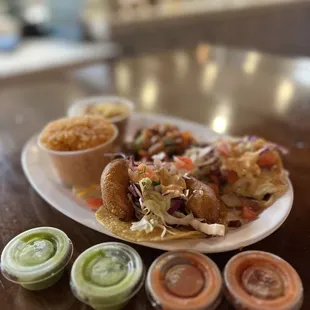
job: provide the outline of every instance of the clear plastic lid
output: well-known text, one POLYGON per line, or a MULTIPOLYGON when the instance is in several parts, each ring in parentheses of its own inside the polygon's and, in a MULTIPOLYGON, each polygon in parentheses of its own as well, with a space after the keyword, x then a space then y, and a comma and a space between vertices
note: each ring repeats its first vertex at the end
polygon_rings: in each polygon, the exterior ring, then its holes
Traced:
POLYGON ((301 308, 303 297, 303 287, 299 276, 293 267, 281 258, 270 253, 259 251, 247 251, 242 253, 238 254, 231 258, 225 267, 224 272, 225 290, 227 297, 237 309, 242 309, 259 310, 263 309, 284 310, 296 310, 301 308))
POLYGON ((73 246, 71 241, 63 231, 52 227, 40 227, 28 230, 14 237, 5 247, 1 255, 1 272, 7 279, 13 282, 23 284, 32 284, 47 280, 52 277, 64 268, 70 260, 73 252, 73 246))
POLYGON ((116 242, 109 242, 96 245, 83 252, 74 263, 71 272, 71 287, 75 296, 83 302, 94 307, 102 304, 107 305, 115 305, 124 303, 134 296, 140 289, 144 281, 144 268, 141 257, 133 248, 124 244, 116 242))
POLYGON ((222 293, 222 280, 220 272, 218 268, 213 261, 204 255, 197 252, 184 250, 165 253, 155 260, 148 271, 146 282, 146 288, 149 299, 154 308, 172 310, 207 310, 214 309, 220 304, 222 293))

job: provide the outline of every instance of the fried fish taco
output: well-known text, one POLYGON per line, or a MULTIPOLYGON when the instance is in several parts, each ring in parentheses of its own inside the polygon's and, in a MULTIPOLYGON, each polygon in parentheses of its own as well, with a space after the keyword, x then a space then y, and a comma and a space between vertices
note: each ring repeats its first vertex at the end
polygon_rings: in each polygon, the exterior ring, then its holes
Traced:
POLYGON ((255 136, 247 136, 240 138, 221 138, 202 148, 193 148, 186 151, 185 156, 190 158, 193 161, 195 168, 191 170, 190 174, 194 177, 218 190, 219 197, 226 207, 228 214, 226 220, 228 227, 238 227, 244 224, 257 219, 260 214, 268 207, 272 205, 277 199, 289 189, 288 174, 283 167, 281 156, 287 154, 288 150, 284 147, 255 136))
POLYGON ((143 163, 137 164, 131 159, 117 159, 111 162, 102 173, 101 182, 101 189, 103 205, 96 213, 97 220, 113 233, 123 238, 133 241, 158 241, 188 238, 199 238, 208 236, 221 236, 225 235, 224 214, 221 210, 221 204, 214 192, 209 186, 187 175, 188 170, 192 169, 192 163, 185 158, 179 157, 173 162, 161 162, 157 157, 152 164, 143 163))

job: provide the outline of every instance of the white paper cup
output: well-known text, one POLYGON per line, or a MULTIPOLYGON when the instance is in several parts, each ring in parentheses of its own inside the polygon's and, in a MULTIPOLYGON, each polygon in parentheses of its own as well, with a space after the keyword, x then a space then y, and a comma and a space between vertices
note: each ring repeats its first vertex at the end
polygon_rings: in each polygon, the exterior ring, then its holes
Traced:
POLYGON ((72 187, 72 186, 87 187, 94 184, 99 184, 101 175, 103 170, 106 166, 114 157, 104 155, 107 153, 115 153, 118 149, 117 141, 118 135, 118 128, 112 124, 114 130, 114 134, 112 138, 106 142, 95 147, 83 150, 75 151, 57 151, 46 148, 41 142, 41 134, 38 139, 38 144, 41 150, 42 150, 48 154, 52 162, 55 171, 59 179, 65 186, 72 187))
POLYGON ((69 117, 83 115, 85 114, 85 109, 87 105, 101 104, 110 103, 120 104, 125 105, 128 109, 128 114, 108 118, 109 121, 118 127, 119 133, 118 137, 116 141, 119 146, 124 142, 128 121, 134 110, 134 106, 133 102, 125 98, 116 96, 97 96, 95 97, 91 97, 76 101, 68 108, 67 114, 69 117))

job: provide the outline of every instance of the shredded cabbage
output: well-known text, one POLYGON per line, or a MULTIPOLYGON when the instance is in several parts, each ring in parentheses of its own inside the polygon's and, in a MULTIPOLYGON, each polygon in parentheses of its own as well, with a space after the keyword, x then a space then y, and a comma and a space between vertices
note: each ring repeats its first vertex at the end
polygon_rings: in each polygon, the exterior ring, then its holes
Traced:
POLYGON ((143 178, 139 183, 143 198, 143 202, 141 198, 139 200, 141 206, 142 212, 144 215, 140 221, 132 223, 131 227, 130 229, 134 231, 144 231, 148 233, 154 230, 155 226, 161 228, 163 231, 161 235, 162 239, 167 233, 173 233, 166 228, 170 225, 175 225, 190 226, 199 231, 209 235, 214 235, 223 236, 225 233, 225 226, 220 224, 213 224, 201 223, 202 219, 195 219, 192 213, 185 215, 180 212, 174 212, 172 216, 168 211, 171 205, 171 199, 174 198, 174 193, 163 195, 160 192, 156 191, 151 179, 147 178, 143 178))
POLYGON ((150 219, 148 215, 145 215, 141 220, 137 222, 133 222, 130 229, 133 231, 144 231, 147 233, 152 232, 154 229, 156 225, 154 224, 156 224, 154 220, 150 219))
POLYGON ((154 227, 159 227, 163 229, 162 237, 168 232, 169 232, 165 226, 164 213, 165 215, 170 207, 171 201, 171 196, 169 195, 163 196, 155 190, 151 180, 148 178, 143 178, 139 183, 142 192, 143 198, 143 203, 141 198, 139 201, 144 215, 142 219, 138 222, 132 223, 131 230, 136 231, 143 231, 147 232, 153 231, 154 227))
MULTIPOLYGON (((221 224, 209 224, 200 222, 203 220, 195 218, 192 214, 190 214, 186 216, 180 212, 176 212, 173 214, 180 218, 176 219, 175 217, 171 216, 173 219, 174 217, 173 221, 178 220, 179 220, 180 225, 188 226, 192 226, 195 230, 202 232, 208 235, 219 236, 224 236, 225 234, 225 226, 221 224)), ((167 223, 172 225, 172 223, 169 223, 169 220, 173 220, 170 217, 167 222, 167 223)))

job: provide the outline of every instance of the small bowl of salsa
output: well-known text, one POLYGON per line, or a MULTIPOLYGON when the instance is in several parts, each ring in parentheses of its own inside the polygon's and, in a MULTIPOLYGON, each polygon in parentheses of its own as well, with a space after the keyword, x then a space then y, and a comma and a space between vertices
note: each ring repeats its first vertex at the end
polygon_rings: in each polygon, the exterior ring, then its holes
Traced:
POLYGON ((184 310, 213 310, 220 304, 222 296, 222 279, 220 271, 214 262, 206 256, 198 252, 186 250, 169 252, 162 255, 155 260, 149 269, 146 280, 146 290, 150 302, 155 309, 184 310))
POLYGON ((236 255, 230 259, 226 265, 223 273, 225 285, 225 294, 227 298, 233 305, 235 309, 239 309, 260 310, 264 309, 281 310, 297 310, 301 308, 303 299, 303 286, 300 278, 296 271, 291 265, 281 258, 271 253, 260 251, 246 251, 236 255))

